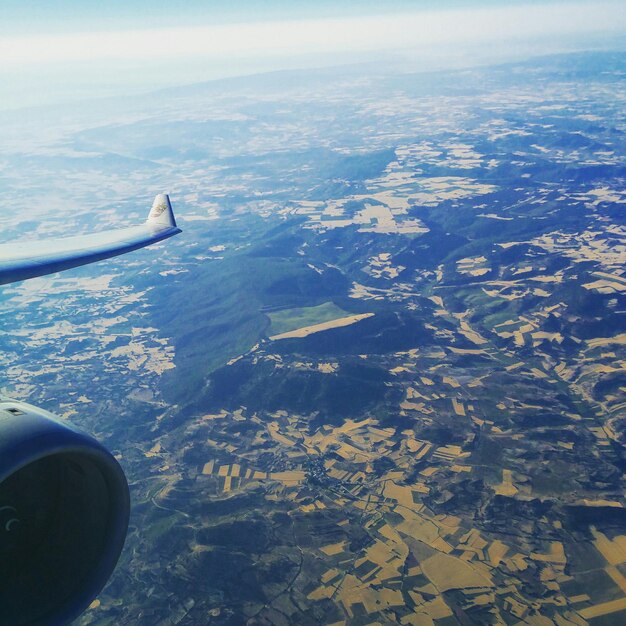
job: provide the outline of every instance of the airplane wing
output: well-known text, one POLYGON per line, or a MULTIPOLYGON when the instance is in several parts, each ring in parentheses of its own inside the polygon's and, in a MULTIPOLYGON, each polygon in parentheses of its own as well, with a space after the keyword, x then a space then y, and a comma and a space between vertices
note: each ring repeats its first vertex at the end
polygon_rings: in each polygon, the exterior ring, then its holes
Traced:
POLYGON ((181 232, 176 223, 168 195, 160 194, 156 196, 147 219, 143 224, 104 232, 66 238, 14 243, 0 244, 0 285, 49 274, 119 255, 143 247, 170 237, 181 232))

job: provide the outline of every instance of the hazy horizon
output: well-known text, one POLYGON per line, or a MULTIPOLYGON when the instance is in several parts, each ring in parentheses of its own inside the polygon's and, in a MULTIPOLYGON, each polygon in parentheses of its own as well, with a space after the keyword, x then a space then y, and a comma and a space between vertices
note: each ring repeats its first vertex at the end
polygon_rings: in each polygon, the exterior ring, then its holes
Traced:
POLYGON ((10 1, 1 9, 0 52, 4 62, 0 74, 6 88, 1 110, 150 91, 154 89, 277 70, 322 67, 371 62, 425 69, 466 66, 511 60, 526 56, 625 45, 626 20, 619 2, 523 2, 421 3, 393 2, 383 11, 372 2, 347 2, 340 10, 323 1, 315 18, 310 7, 289 8, 279 0, 269 1, 260 9, 245 1, 235 10, 220 2, 211 3, 211 10, 195 1, 178 10, 170 5, 149 6, 141 0, 115 12, 85 8, 70 0, 55 4, 55 12, 36 1, 27 4, 10 1))

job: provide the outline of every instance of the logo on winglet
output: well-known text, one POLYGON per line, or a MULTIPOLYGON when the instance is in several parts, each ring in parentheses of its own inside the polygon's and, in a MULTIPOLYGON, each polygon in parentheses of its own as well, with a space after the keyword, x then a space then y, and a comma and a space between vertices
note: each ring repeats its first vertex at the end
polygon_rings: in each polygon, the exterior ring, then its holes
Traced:
POLYGON ((175 228, 176 224, 172 210, 168 194, 158 194, 155 198, 147 219, 149 224, 157 226, 162 228, 167 227, 171 227, 175 228))
POLYGON ((167 208, 166 204, 164 203, 160 203, 152 208, 150 217, 157 217, 161 215, 167 208))

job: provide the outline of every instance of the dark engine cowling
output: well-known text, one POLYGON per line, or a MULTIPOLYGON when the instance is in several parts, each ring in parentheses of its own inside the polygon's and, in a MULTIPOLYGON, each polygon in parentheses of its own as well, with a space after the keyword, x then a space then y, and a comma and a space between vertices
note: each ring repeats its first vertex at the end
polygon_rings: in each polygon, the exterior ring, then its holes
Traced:
POLYGON ((117 563, 127 532, 130 506, 128 485, 121 467, 110 453, 94 439, 39 408, 0 396, 0 626, 54 626, 68 624, 85 610, 104 586, 117 563))

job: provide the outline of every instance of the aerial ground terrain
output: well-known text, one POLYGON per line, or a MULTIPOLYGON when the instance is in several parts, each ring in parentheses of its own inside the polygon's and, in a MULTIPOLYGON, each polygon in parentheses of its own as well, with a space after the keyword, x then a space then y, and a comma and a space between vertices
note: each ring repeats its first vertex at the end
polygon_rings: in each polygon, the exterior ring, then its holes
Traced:
POLYGON ((2 240, 104 229, 143 219, 156 192, 169 191, 184 234, 156 247, 93 266, 2 288, 0 314, 1 391, 56 412, 97 436, 119 458, 131 485, 133 512, 126 547, 111 583, 77 624, 99 626, 240 625, 463 625, 604 626, 626 624, 626 328, 624 317, 626 282, 626 53, 583 53, 467 70, 401 73, 359 66, 231 79, 85 106, 6 112, 0 118, 5 143, 0 158, 2 240))

